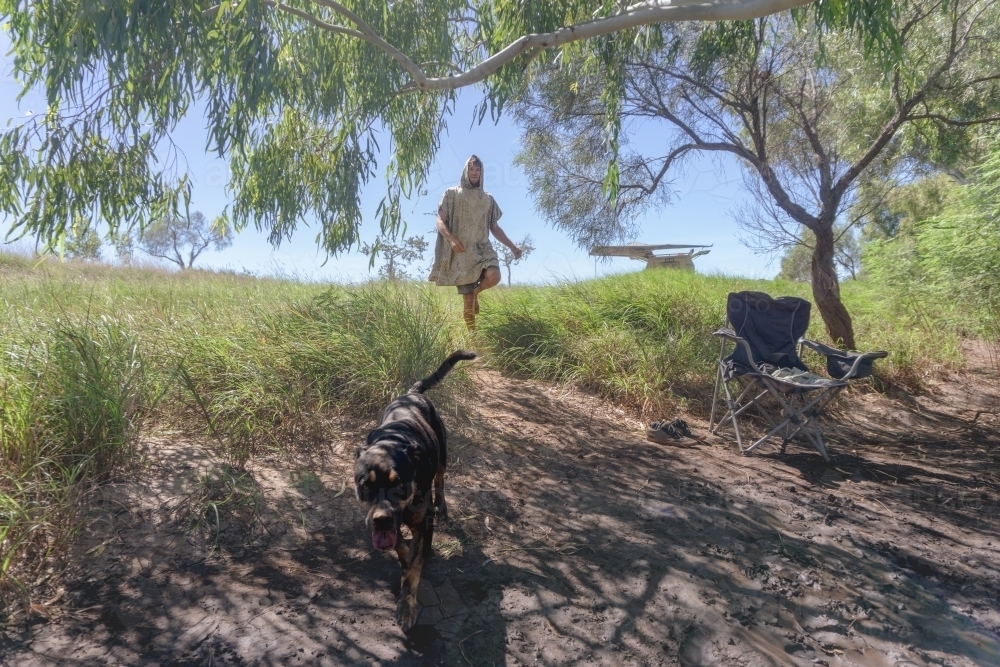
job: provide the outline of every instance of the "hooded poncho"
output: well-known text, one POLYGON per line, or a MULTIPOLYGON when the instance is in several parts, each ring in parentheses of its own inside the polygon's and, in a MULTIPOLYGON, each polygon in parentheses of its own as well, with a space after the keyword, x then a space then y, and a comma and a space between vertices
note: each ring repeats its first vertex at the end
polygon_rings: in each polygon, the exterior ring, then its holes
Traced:
POLYGON ((439 211, 448 229, 465 246, 465 253, 456 253, 443 235, 438 234, 435 249, 435 257, 429 278, 439 286, 462 286, 476 283, 480 278, 483 270, 491 266, 499 268, 498 257, 489 239, 489 228, 503 215, 492 196, 483 189, 484 175, 481 170, 479 186, 472 186, 468 176, 469 163, 465 164, 459 186, 447 189, 439 204, 439 211))

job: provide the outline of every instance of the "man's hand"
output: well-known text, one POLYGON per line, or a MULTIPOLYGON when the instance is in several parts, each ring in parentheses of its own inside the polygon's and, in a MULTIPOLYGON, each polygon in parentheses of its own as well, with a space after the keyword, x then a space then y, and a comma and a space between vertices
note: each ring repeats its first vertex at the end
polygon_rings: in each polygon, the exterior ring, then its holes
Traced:
POLYGON ((512 246, 511 248, 514 259, 514 260, 518 260, 521 258, 523 251, 519 248, 516 246, 512 246))
POLYGON ((456 238, 453 237, 448 240, 451 244, 453 250, 457 253, 464 253, 466 250, 463 244, 456 238))

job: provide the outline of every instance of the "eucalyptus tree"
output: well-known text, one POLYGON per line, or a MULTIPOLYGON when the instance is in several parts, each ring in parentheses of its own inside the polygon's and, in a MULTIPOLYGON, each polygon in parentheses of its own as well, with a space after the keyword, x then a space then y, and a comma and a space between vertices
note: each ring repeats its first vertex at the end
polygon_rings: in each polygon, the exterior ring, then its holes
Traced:
POLYGON ((527 258, 536 248, 533 239, 529 233, 520 241, 515 244, 521 251, 520 257, 515 257, 513 251, 506 246, 496 241, 491 241, 493 247, 497 254, 500 263, 505 267, 508 277, 508 286, 512 285, 511 274, 512 266, 527 258))
MULTIPOLYGON (((10 41, 14 75, 27 91, 41 91, 47 110, 0 133, 0 209, 12 222, 14 236, 30 235, 55 245, 77 217, 106 222, 111 235, 186 211, 192 188, 174 139, 179 121, 195 109, 204 109, 209 151, 230 161, 231 208, 227 213, 237 230, 255 224, 277 245, 305 222, 315 225, 318 245, 332 254, 360 244, 360 190, 381 172, 386 176, 385 194, 377 213, 384 234, 395 234, 401 225, 400 200, 424 184, 459 88, 479 84, 486 93, 479 117, 499 114, 551 51, 613 68, 627 56, 656 44, 662 22, 747 19, 799 7, 799 20, 824 27, 849 26, 873 53, 897 53, 892 19, 898 4, 890 0, 810 3, 806 0, 651 0, 629 5, 609 0, 451 0, 223 0, 136 1, 132 0, 61 0, 57 2, 0 1, 0 17, 10 41)), ((612 118, 607 127, 608 141, 615 146, 623 87, 617 78, 604 97, 612 118)), ((617 175, 614 158, 605 169, 612 198, 617 175)))
MULTIPOLYGON (((131 248, 135 244, 148 255, 171 262, 181 269, 189 269, 205 250, 212 246, 217 251, 230 247, 233 242, 233 233, 225 219, 218 219, 210 224, 201 212, 196 211, 187 217, 177 216, 167 216, 154 221, 146 227, 141 237, 136 240, 123 241, 118 238, 119 248, 131 248)), ((119 250, 119 257, 125 256, 126 250, 119 250)))
POLYGON ((585 246, 631 240, 638 215, 671 199, 670 181, 694 154, 732 155, 740 162, 752 203, 737 212, 746 240, 762 251, 808 242, 811 246, 810 275, 813 295, 832 341, 854 348, 852 319, 840 298, 836 247, 839 236, 850 232, 890 188, 923 160, 917 145, 946 165, 950 158, 945 148, 966 145, 979 134, 979 126, 1000 121, 1000 48, 995 37, 1000 28, 998 0, 919 1, 909 2, 894 19, 900 57, 888 66, 865 57, 855 38, 837 30, 821 34, 784 15, 709 27, 688 24, 663 27, 662 47, 624 59, 622 68, 589 67, 582 63, 564 63, 541 74, 519 104, 517 116, 524 129, 524 149, 519 159, 535 186, 536 204, 549 219, 585 246), (605 139, 610 121, 628 124, 619 153, 618 197, 607 198, 606 166, 617 151, 605 139), (623 103, 611 117, 603 98, 610 82, 623 80, 623 103), (861 185, 868 185, 864 201, 858 195, 861 185))
POLYGON ((398 281, 414 277, 409 274, 408 270, 413 263, 423 261, 428 245, 427 241, 421 236, 414 235, 408 238, 404 238, 397 241, 391 238, 380 238, 373 244, 363 244, 361 249, 363 253, 368 254, 374 262, 375 255, 381 255, 385 260, 384 264, 378 270, 378 277, 391 281, 398 281))
POLYGON ((75 259, 80 259, 92 261, 99 261, 101 257, 102 241, 99 234, 85 221, 78 221, 66 236, 64 249, 66 258, 75 259))

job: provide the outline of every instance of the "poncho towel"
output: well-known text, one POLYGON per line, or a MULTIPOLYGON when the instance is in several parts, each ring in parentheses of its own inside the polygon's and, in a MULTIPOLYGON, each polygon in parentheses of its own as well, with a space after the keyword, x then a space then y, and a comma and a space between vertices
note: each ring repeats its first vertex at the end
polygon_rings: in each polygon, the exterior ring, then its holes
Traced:
POLYGON ((499 268, 499 260, 489 238, 489 228, 502 217, 502 212, 491 195, 483 190, 484 175, 481 170, 479 185, 473 187, 468 176, 469 163, 467 163, 461 177, 460 185, 446 190, 439 204, 439 212, 449 230, 465 247, 465 253, 455 253, 449 241, 439 233, 436 241, 434 262, 428 279, 440 286, 467 286, 478 282, 484 269, 492 266, 499 268))

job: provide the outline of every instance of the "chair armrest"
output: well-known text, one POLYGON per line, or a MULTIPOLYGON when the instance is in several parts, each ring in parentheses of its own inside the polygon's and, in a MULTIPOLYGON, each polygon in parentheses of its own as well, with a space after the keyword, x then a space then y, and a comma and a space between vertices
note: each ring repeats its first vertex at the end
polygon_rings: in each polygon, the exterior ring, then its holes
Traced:
POLYGON ((852 352, 846 352, 806 338, 800 338, 798 342, 800 347, 800 357, 802 347, 807 347, 827 358, 834 357, 844 360, 852 360, 849 371, 839 379, 846 380, 852 379, 856 377, 862 365, 867 363, 868 365, 876 359, 884 358, 888 356, 888 351, 875 351, 866 353, 852 352))
POLYGON ((712 333, 713 336, 719 337, 727 341, 743 346, 750 364, 753 368, 757 368, 757 364, 749 344, 745 339, 737 335, 734 330, 727 328, 722 328, 712 333))

